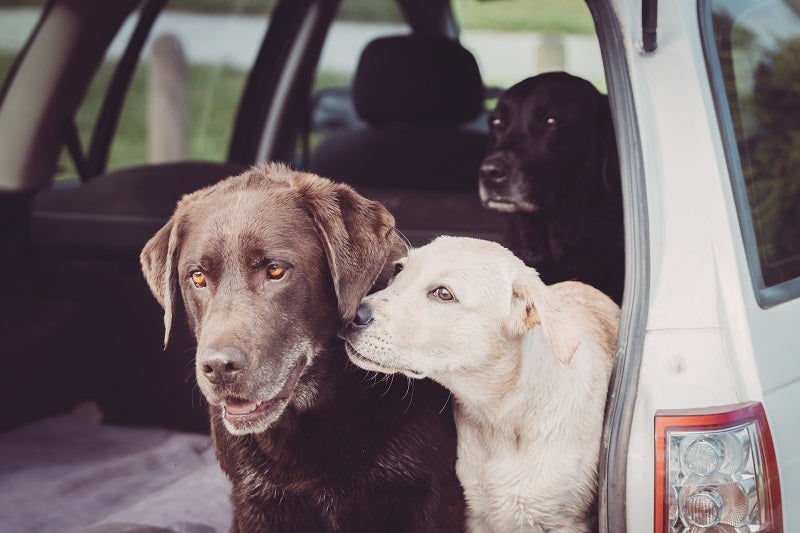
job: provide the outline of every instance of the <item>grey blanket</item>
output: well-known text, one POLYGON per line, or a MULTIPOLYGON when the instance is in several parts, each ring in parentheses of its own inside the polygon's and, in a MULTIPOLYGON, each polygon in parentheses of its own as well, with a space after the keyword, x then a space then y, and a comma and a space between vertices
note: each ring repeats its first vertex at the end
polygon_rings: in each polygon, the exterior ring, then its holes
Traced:
POLYGON ((209 533, 227 531, 232 515, 228 497, 230 485, 217 463, 210 437, 151 428, 113 427, 70 414, 43 420, 0 434, 0 533, 61 532, 162 531, 157 527, 180 532, 209 533))

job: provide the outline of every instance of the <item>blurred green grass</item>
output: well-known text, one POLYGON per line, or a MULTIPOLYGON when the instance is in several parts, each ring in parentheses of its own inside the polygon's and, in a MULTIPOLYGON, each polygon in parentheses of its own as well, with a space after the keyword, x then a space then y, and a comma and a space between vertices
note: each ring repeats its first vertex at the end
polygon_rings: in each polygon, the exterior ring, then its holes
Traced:
POLYGON ((452 0, 453 11, 462 28, 510 32, 533 31, 547 31, 561 33, 594 34, 594 27, 590 12, 583 0, 452 0))
MULTIPOLYGON (((462 28, 504 31, 547 31, 588 34, 594 31, 590 14, 583 0, 452 0, 453 10, 462 28)), ((212 13, 236 13, 254 15, 269 13, 278 0, 171 0, 167 7, 171 10, 212 13)), ((342 0, 338 16, 342 20, 369 22, 402 22, 402 17, 395 3, 390 0, 342 0)), ((0 0, 0 7, 39 7, 43 5, 43 0, 0 0)))
MULTIPOLYGON (((461 26, 466 29, 481 29, 501 31, 534 31, 547 30, 557 32, 589 34, 595 32, 588 9, 583 0, 452 0, 453 11, 461 26)), ((372 22, 402 22, 402 16, 395 3, 388 0, 343 0, 339 12, 339 18, 345 20, 372 22)), ((171 0, 170 9, 206 12, 226 10, 226 3, 215 0, 171 0)), ((250 14, 270 12, 276 0, 261 0, 263 1, 245 3, 239 2, 242 12, 250 14)))

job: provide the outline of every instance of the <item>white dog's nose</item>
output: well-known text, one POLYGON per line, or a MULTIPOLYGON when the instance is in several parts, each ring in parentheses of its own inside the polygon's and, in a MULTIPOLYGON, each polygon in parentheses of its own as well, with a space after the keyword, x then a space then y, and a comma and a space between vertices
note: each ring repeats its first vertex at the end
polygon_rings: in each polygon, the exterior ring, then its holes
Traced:
POLYGON ((362 327, 369 325, 373 321, 373 317, 371 308, 367 304, 362 302, 359 306, 357 312, 356 316, 353 321, 353 324, 357 326, 362 327))

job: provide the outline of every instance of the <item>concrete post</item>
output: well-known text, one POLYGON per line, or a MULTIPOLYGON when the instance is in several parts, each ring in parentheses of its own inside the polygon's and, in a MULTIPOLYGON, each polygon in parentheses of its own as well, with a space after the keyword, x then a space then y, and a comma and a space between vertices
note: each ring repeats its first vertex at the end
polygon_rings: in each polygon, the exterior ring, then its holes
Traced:
POLYGON ((173 34, 165 34, 158 37, 152 45, 148 82, 147 108, 148 152, 150 162, 156 163, 186 159, 188 151, 187 134, 187 64, 180 41, 173 34))
POLYGON ((537 73, 562 70, 564 69, 565 59, 563 40, 561 35, 557 33, 546 32, 543 33, 536 52, 537 67, 536 71, 537 73))

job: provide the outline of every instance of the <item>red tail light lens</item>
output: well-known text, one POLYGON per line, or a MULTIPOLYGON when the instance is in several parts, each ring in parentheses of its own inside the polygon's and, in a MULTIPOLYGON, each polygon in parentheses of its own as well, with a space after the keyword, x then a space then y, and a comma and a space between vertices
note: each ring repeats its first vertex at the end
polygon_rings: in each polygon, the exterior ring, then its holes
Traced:
POLYGON ((655 419, 655 531, 661 533, 728 533, 779 532, 783 531, 780 486, 773 443, 762 403, 749 403, 705 409, 657 411, 655 419))

